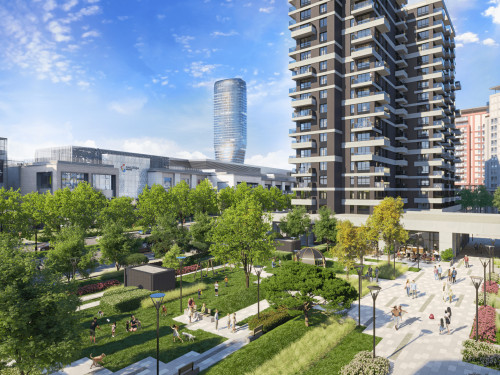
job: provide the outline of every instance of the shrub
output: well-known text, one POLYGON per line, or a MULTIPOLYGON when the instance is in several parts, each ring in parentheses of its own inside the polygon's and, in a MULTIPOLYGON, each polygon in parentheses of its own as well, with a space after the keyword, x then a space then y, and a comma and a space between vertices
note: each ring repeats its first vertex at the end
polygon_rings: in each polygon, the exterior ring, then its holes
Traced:
MULTIPOLYGON (((199 283, 183 287, 183 297, 189 296, 190 294, 197 293, 198 289, 205 290, 208 286, 204 283, 199 283)), ((180 288, 164 292, 165 296, 162 302, 166 303, 180 298, 180 288)), ((151 300, 149 298, 145 298, 141 301, 141 305, 143 308, 152 307, 151 300)), ((188 299, 186 298, 186 304, 188 299)))
POLYGON ((447 261, 451 260, 453 257, 453 251, 450 247, 449 249, 447 249, 442 252, 441 252, 440 256, 442 260, 447 261))
POLYGON ((483 284, 482 290, 484 293, 485 287, 487 293, 497 294, 499 289, 499 287, 497 283, 493 281, 485 281, 487 282, 483 284))
POLYGON ((86 285, 78 288, 77 293, 80 296, 95 293, 106 289, 112 286, 120 285, 120 281, 114 279, 113 280, 109 280, 102 282, 99 283, 86 285))
POLYGON ((273 258, 277 258, 275 259, 277 260, 281 259, 283 261, 292 260, 293 256, 293 254, 292 253, 284 252, 280 252, 276 251, 273 256, 273 258))
MULTIPOLYGON (((488 306, 481 306, 478 311, 479 317, 479 327, 478 332, 479 340, 494 343, 496 342, 496 323, 495 319, 496 311, 494 307, 488 306)), ((474 323, 470 337, 471 339, 475 338, 476 330, 476 319, 474 319, 474 323)))
POLYGON ((341 375, 385 375, 389 374, 390 368, 390 362, 388 359, 381 357, 372 358, 372 352, 368 351, 362 351, 357 353, 353 360, 349 364, 345 366, 341 369, 341 375))
POLYGON ((484 366, 490 367, 496 369, 500 369, 500 350, 497 346, 493 345, 483 342, 477 342, 473 340, 466 340, 463 344, 463 348, 462 353, 464 362, 474 363, 478 363, 484 366))
POLYGON ((143 254, 139 253, 134 253, 125 257, 123 261, 120 263, 125 266, 131 266, 144 264, 149 262, 149 260, 147 256, 143 254))
POLYGON ((261 325, 263 326, 263 331, 264 333, 268 332, 291 319, 292 318, 286 309, 280 308, 281 309, 268 311, 260 314, 260 319, 256 316, 249 321, 249 329, 253 330, 255 328, 261 325))
POLYGON ((497 283, 497 284, 500 283, 500 274, 496 273, 491 273, 491 280, 497 283))
POLYGON ((131 312, 141 307, 141 302, 144 298, 149 296, 152 292, 145 289, 139 289, 136 287, 122 287, 106 291, 101 299, 100 304, 101 310, 106 312, 108 315, 131 312))
MULTIPOLYGON (((183 275, 187 273, 193 272, 199 269, 199 266, 196 264, 192 265, 186 266, 183 267, 183 275)), ((176 271, 176 275, 180 275, 180 272, 178 268, 176 271)))

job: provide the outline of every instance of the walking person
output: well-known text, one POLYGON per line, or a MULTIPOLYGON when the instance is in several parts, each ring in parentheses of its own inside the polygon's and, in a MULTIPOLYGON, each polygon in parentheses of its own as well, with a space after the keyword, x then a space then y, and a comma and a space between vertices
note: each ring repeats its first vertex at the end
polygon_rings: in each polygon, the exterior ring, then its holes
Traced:
POLYGON ((379 272, 379 268, 377 267, 375 269, 375 273, 376 281, 378 284, 379 272))
POLYGON ((456 271, 455 267, 453 267, 452 274, 452 283, 456 283, 457 269, 456 271))
POLYGON ((450 330, 449 326, 451 323, 451 313, 447 313, 449 312, 446 310, 445 311, 445 316, 444 316, 446 328, 448 332, 448 334, 450 334, 450 330))
POLYGON ((231 320, 230 313, 228 313, 227 316, 227 326, 228 332, 231 328, 231 320))
POLYGON ((111 327, 112 336, 113 338, 115 337, 116 329, 116 322, 114 322, 111 327))
POLYGON ((218 331, 219 315, 218 308, 217 310, 216 308, 214 317, 215 325, 215 330, 218 331))
POLYGON ((219 285, 217 281, 216 281, 214 285, 215 292, 215 296, 218 297, 218 295, 219 285))
POLYGON ((436 266, 434 266, 434 272, 433 270, 434 274, 435 280, 438 280, 438 270, 436 266))
POLYGON ((465 267, 468 268, 469 268, 469 259, 467 255, 465 255, 464 258, 465 267))
POLYGON ((395 319, 395 326, 394 326, 396 330, 398 330, 398 326, 400 318, 400 313, 397 307, 398 306, 394 306, 391 312, 393 315, 395 319))
POLYGON ((228 278, 229 277, 225 276, 224 280, 225 284, 225 287, 228 287, 228 278))
POLYGON ((91 322, 90 329, 90 338, 91 344, 93 340, 94 345, 96 342, 96 336, 95 332, 96 328, 99 329, 100 329, 100 327, 97 320, 97 317, 94 317, 93 321, 91 322))
POLYGON ((236 331, 236 313, 233 313, 232 320, 232 332, 235 333, 236 331))
POLYGON ((445 327, 444 319, 442 318, 440 318, 439 329, 439 333, 440 335, 444 332, 446 328, 445 327))
POLYGON ((410 296, 410 282, 408 278, 407 280, 404 288, 406 289, 407 295, 409 298, 410 296))
POLYGON ((370 282, 374 281, 373 280, 373 279, 372 275, 373 271, 371 266, 369 266, 368 270, 368 274, 370 282))
POLYGON ((440 281, 442 278, 442 269, 440 265, 438 265, 438 275, 440 281))
POLYGON ((413 280, 411 284, 411 289, 412 299, 417 298, 417 286, 415 280, 413 280))
POLYGON ((192 323, 193 313, 193 309, 191 306, 189 309, 189 323, 192 323))
POLYGON ((201 299, 202 292, 201 289, 198 289, 197 293, 198 297, 198 299, 201 299))
POLYGON ((448 282, 450 282, 451 284, 452 280, 452 274, 451 267, 448 271, 448 282))
POLYGON ((164 305, 162 305, 162 316, 167 316, 167 307, 164 305))
POLYGON ((408 312, 402 309, 402 305, 399 305, 398 310, 399 310, 400 318, 401 322, 403 322, 403 313, 407 313, 408 312))

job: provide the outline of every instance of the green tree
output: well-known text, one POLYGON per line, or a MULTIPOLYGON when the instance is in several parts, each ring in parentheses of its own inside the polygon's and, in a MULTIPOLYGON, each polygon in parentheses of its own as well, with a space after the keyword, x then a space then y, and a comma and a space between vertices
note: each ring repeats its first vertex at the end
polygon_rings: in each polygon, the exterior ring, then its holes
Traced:
POLYGON ((103 208, 100 214, 99 219, 100 227, 103 228, 106 224, 111 223, 115 223, 119 225, 124 228, 131 228, 136 221, 136 211, 134 206, 132 203, 133 199, 129 197, 115 197, 108 201, 106 207, 103 208))
POLYGON ((130 233, 126 233, 123 231, 123 227, 116 223, 111 222, 104 227, 103 233, 98 242, 101 250, 101 260, 107 264, 114 264, 118 271, 122 265, 126 264, 125 260, 127 256, 137 251, 139 246, 137 241, 130 233))
POLYGON ((22 201, 20 191, 11 189, 8 190, 2 187, 0 190, 0 233, 8 233, 13 236, 17 236, 19 232, 21 232, 24 226, 24 220, 22 208, 22 201))
POLYGON ((335 247, 331 249, 332 256, 337 258, 337 261, 345 267, 347 271, 347 277, 349 279, 350 271, 356 263, 357 251, 359 244, 358 232, 356 227, 348 220, 337 222, 337 230, 336 243, 335 247))
POLYGON ((139 218, 139 223, 146 227, 153 227, 158 222, 159 218, 169 211, 169 202, 166 190, 160 185, 156 184, 151 187, 146 186, 138 197, 137 210, 137 214, 139 218))
POLYGON ((280 228, 287 236, 296 238, 302 235, 306 234, 309 229, 311 222, 309 215, 307 213, 306 208, 302 206, 299 206, 292 209, 283 219, 280 224, 280 228))
POLYGON ((63 228, 55 238, 54 249, 49 251, 46 262, 47 267, 54 272, 64 275, 68 281, 73 277, 74 279, 72 258, 76 258, 77 263, 75 269, 78 272, 85 278, 97 267, 98 263, 95 257, 96 251, 85 248, 85 232, 82 228, 73 226, 63 228))
POLYGON ((235 190, 231 187, 228 186, 223 189, 220 190, 217 195, 218 209, 220 213, 221 213, 230 207, 234 205, 235 201, 235 190))
POLYGON ((197 212, 194 217, 194 223, 190 227, 190 233, 192 237, 192 246, 199 250, 199 251, 204 252, 208 250, 210 245, 209 234, 214 225, 214 219, 207 214, 202 212, 197 212))
POLYGON ((486 209, 487 207, 491 207, 493 203, 493 198, 491 194, 489 193, 484 185, 480 186, 479 186, 475 193, 476 193, 477 199, 477 206, 481 209, 486 209))
POLYGON ((205 213, 211 215, 217 214, 217 192, 208 179, 205 179, 197 185, 195 189, 191 189, 189 193, 189 198, 192 204, 192 212, 196 214, 197 213, 205 213))
POLYGON ((278 187, 274 186, 269 189, 268 195, 269 193, 270 206, 269 211, 282 211, 291 208, 291 202, 292 196, 291 194, 287 194, 283 192, 278 187))
POLYGON ((275 276, 264 280, 262 286, 265 292, 266 298, 273 306, 284 306, 291 310, 298 310, 303 312, 305 319, 305 325, 309 327, 309 312, 316 303, 315 298, 320 297, 324 298, 326 302, 326 307, 335 310, 349 308, 352 302, 357 296, 356 290, 346 281, 335 277, 333 270, 318 267, 297 262, 293 262, 284 265, 276 272, 275 276))
POLYGON ((493 206, 500 210, 500 187, 499 187, 495 190, 492 201, 493 206))
POLYGON ((475 205, 475 199, 474 194, 471 190, 467 189, 463 189, 459 191, 459 195, 461 199, 461 204, 463 209, 467 212, 469 207, 474 207, 475 205))
POLYGON ((171 188, 168 193, 169 208, 170 212, 175 213, 177 218, 183 226, 187 218, 193 214, 193 210, 192 203, 190 197, 190 188, 186 181, 182 180, 178 184, 171 188))
POLYGON ((59 233, 61 229, 66 223, 65 217, 63 211, 63 206, 69 199, 68 195, 72 194, 69 189, 58 189, 51 195, 48 191, 45 196, 44 214, 45 218, 44 227, 44 234, 53 240, 55 236, 59 233))
MULTIPOLYGON (((404 204, 401 198, 386 197, 381 203, 374 208, 374 213, 368 218, 367 225, 373 230, 378 233, 379 237, 383 239, 387 248, 394 246, 394 242, 398 242, 403 243, 408 240, 408 234, 401 222, 404 212, 403 208, 404 204)), ((390 264, 390 251, 388 251, 388 261, 390 264)))
POLYGON ((26 225, 24 226, 24 230, 23 237, 28 238, 34 235, 35 239, 35 251, 38 246, 38 232, 45 220, 45 199, 47 195, 36 192, 32 192, 25 195, 22 199, 22 203, 21 207, 24 214, 26 225))
POLYGON ((128 255, 123 259, 122 264, 124 266, 133 266, 145 264, 149 262, 149 260, 147 256, 141 253, 133 253, 128 255))
POLYGON ((106 205, 106 198, 101 192, 96 190, 89 184, 87 182, 78 184, 76 188, 64 197, 70 198, 63 201, 62 210, 62 214, 66 219, 69 225, 77 226, 87 231, 96 224, 97 219, 100 215, 101 211, 106 205))
POLYGON ((319 211, 320 219, 314 223, 313 231, 316 237, 318 242, 326 242, 327 246, 327 251, 329 250, 330 244, 336 242, 337 232, 337 221, 335 217, 335 213, 329 208, 325 206, 322 206, 319 211))
POLYGON ((180 261, 178 257, 182 256, 182 251, 180 247, 176 244, 174 244, 167 253, 166 252, 163 258, 162 266, 168 268, 179 269, 180 267, 180 261))
POLYGON ((270 216, 264 215, 261 204, 252 197, 248 197, 231 207, 226 209, 216 221, 215 225, 210 234, 210 239, 212 243, 210 247, 210 252, 216 259, 224 262, 228 260, 233 262, 242 264, 246 278, 246 287, 249 288, 249 277, 251 268, 255 261, 260 261, 266 259, 271 256, 276 249, 275 242, 271 233, 272 229, 270 216))
POLYGON ((180 226, 176 218, 173 214, 165 214, 160 217, 156 225, 153 227, 150 238, 153 244, 153 250, 156 256, 158 257, 168 252, 173 245, 176 244, 181 247, 184 251, 189 250, 189 246, 191 239, 190 232, 186 227, 180 226))
MULTIPOLYGON (((51 373, 70 363, 79 347, 81 340, 80 336, 74 332, 78 330, 78 324, 75 313, 79 300, 71 285, 62 282, 59 274, 52 272, 49 268, 37 269, 37 265, 29 254, 20 250, 19 244, 2 238, 0 242, 0 308, 2 319, 0 326, 0 356, 3 360, 12 358, 15 362, 14 366, 21 375, 41 374, 45 370, 51 373)), ((0 373, 4 372, 0 363, 0 373)))

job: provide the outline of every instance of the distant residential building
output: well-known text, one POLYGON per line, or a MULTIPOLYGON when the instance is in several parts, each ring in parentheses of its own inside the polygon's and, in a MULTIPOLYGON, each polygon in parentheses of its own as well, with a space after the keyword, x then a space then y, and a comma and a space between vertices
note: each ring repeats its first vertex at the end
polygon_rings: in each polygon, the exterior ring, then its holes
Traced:
POLYGON ((486 125, 489 117, 488 110, 488 106, 460 110, 461 117, 456 118, 456 127, 460 132, 459 138, 461 143, 456 149, 455 155, 461 160, 456 164, 457 186, 463 188, 475 188, 485 184, 485 137, 486 125))
POLYGON ((490 95, 489 104, 489 118, 486 125, 485 144, 485 161, 486 159, 485 168, 485 184, 488 190, 492 192, 500 185, 500 180, 498 174, 498 160, 500 156, 500 146, 498 143, 500 139, 498 137, 500 113, 500 86, 496 86, 491 88, 494 92, 494 93, 490 95))
POLYGON ((242 164, 244 163, 247 143, 247 107, 246 84, 244 80, 236 78, 234 79, 228 79, 215 82, 214 89, 214 140, 215 156, 216 160, 242 164))
POLYGON ((0 137, 0 188, 4 187, 7 188, 7 138, 4 138, 0 137))

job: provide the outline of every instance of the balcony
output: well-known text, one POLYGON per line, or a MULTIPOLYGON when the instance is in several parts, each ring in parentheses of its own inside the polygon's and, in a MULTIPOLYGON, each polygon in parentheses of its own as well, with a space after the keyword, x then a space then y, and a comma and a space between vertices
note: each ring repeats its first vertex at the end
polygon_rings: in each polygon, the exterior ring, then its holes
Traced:
POLYGON ((390 187, 390 183, 388 182, 375 182, 374 185, 375 188, 388 189, 390 187))
POLYGON ((395 76, 400 79, 407 79, 408 77, 408 75, 406 71, 402 69, 401 70, 397 70, 395 73, 395 76))
POLYGON ((292 71, 292 79, 297 81, 298 80, 306 79, 311 78, 315 78, 316 76, 316 72, 314 68, 310 67, 306 69, 299 69, 292 71))
POLYGON ((395 114, 399 116, 406 117, 408 114, 407 110, 404 108, 399 108, 395 109, 395 114))
POLYGON ((406 56, 408 54, 408 50, 405 44, 399 44, 395 46, 395 51, 401 55, 402 56, 406 56))
POLYGON ((301 206, 316 206, 316 198, 306 198, 304 199, 292 199, 291 202, 292 205, 301 206))
POLYGON ((368 79, 364 78, 351 78, 351 88, 358 88, 366 86, 371 86, 373 83, 373 76, 371 73, 368 79))
POLYGON ((315 177, 316 175, 313 168, 308 168, 310 169, 299 169, 296 173, 292 173, 291 176, 292 177, 300 178, 307 177, 315 177))
POLYGON ((398 42, 402 43, 406 43, 408 42, 408 38, 407 38, 405 33, 403 32, 400 33, 395 36, 395 37, 398 42))
POLYGON ((372 121, 366 120, 365 121, 361 121, 352 123, 351 126, 351 132, 368 131, 372 130, 381 133, 381 130, 377 127, 375 125, 372 121))
POLYGON ((316 34, 316 30, 315 26, 308 24, 310 25, 304 25, 298 28, 294 29, 291 33, 291 37, 295 39, 305 38, 306 37, 311 36, 316 34))
POLYGON ((351 6, 351 15, 356 16, 372 12, 374 9, 374 1, 372 0, 367 0, 362 2, 356 3, 351 6))
POLYGON ((294 149, 309 149, 316 148, 316 143, 315 139, 310 141, 292 142, 291 148, 294 149))
POLYGON ((375 55, 380 57, 373 47, 361 47, 359 48, 352 48, 351 51, 351 57, 354 59, 358 59, 363 58, 370 57, 375 55))
POLYGON ((396 103, 397 103, 402 106, 407 105, 408 103, 407 99, 405 98, 407 97, 402 96, 395 98, 396 103))
POLYGON ((316 116, 314 111, 309 109, 310 110, 303 110, 299 112, 294 112, 292 115, 292 121, 296 122, 303 121, 312 120, 316 119, 316 116))
POLYGON ((384 167, 375 167, 374 172, 379 175, 380 174, 385 176, 389 176, 390 174, 390 168, 384 167))
POLYGON ((390 75, 390 70, 389 65, 382 61, 378 61, 376 62, 375 63, 375 67, 374 71, 378 73, 381 76, 385 76, 390 75))
POLYGON ((406 92, 408 91, 408 87, 407 89, 406 85, 402 84, 398 84, 400 85, 396 86, 396 88, 398 91, 404 93, 402 92, 406 92))
POLYGON ((380 107, 375 107, 375 113, 374 113, 371 115, 385 119, 386 119, 390 117, 388 107, 384 106, 378 106, 380 107))
POLYGON ((316 99, 313 97, 308 97, 310 98, 301 99, 297 98, 292 100, 292 107, 294 108, 305 107, 316 106, 316 99))
POLYGON ((405 20, 401 21, 400 21, 396 23, 395 24, 395 25, 398 30, 402 30, 406 31, 408 28, 408 26, 405 20))
POLYGON ((364 31, 362 33, 361 31, 356 33, 352 34, 351 39, 351 45, 353 46, 358 44, 365 43, 373 41, 373 35, 368 31, 371 31, 367 29, 368 33, 364 31))
POLYGON ((456 81, 455 84, 455 88, 456 90, 460 90, 462 89, 461 87, 461 83, 460 81, 456 81))

